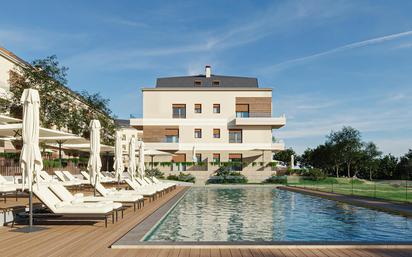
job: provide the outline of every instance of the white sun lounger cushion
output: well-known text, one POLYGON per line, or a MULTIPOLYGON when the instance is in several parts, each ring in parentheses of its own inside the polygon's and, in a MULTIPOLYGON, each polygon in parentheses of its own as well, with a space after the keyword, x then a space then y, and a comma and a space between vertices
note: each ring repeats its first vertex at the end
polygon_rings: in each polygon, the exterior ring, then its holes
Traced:
MULTIPOLYGON (((114 195, 112 196, 107 196, 103 198, 106 200, 116 202, 135 202, 139 200, 143 199, 143 196, 138 196, 128 195, 130 196, 124 195, 114 195)), ((97 199, 101 199, 101 197, 87 196, 83 198, 85 202, 99 200, 97 199)))
POLYGON ((146 187, 146 188, 142 186, 136 182, 134 182, 129 179, 125 179, 126 183, 134 190, 138 193, 140 194, 147 195, 152 195, 156 193, 157 191, 155 189, 146 187))
MULTIPOLYGON (((73 195, 63 186, 58 184, 53 184, 49 185, 49 187, 56 195, 64 201, 69 201, 73 204, 80 204, 86 202, 84 201, 85 199, 83 193, 80 193, 73 195)), ((117 209, 121 207, 123 205, 120 203, 114 203, 114 202, 103 197, 96 197, 96 199, 90 201, 86 203, 89 204, 93 204, 89 202, 106 204, 112 206, 112 208, 117 209)))
POLYGON ((54 213, 59 214, 104 214, 109 212, 113 210, 113 207, 109 205, 105 205, 101 204, 101 205, 88 204, 84 203, 81 205, 74 205, 68 202, 63 202, 58 199, 57 196, 52 193, 47 186, 43 185, 33 185, 33 191, 38 198, 54 213))
POLYGON ((4 193, 5 192, 15 191, 16 189, 15 187, 8 185, 0 185, 0 192, 4 193))

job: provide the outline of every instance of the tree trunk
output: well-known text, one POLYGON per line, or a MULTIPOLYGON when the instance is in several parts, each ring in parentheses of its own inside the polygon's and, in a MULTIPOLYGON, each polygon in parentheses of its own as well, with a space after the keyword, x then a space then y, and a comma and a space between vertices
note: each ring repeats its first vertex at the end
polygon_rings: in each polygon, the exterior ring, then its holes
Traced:
POLYGON ((347 168, 348 178, 352 177, 350 175, 350 163, 351 162, 347 163, 347 168))
POLYGON ((339 166, 337 165, 336 167, 335 165, 336 177, 339 178, 339 166))
POLYGON ((370 177, 370 181, 372 181, 372 169, 369 169, 370 177))

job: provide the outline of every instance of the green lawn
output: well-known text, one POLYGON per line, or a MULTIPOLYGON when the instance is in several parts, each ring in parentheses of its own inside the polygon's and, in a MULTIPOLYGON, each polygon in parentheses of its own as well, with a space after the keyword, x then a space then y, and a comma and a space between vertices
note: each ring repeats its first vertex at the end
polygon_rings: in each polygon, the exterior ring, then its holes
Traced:
POLYGON ((343 178, 336 179, 338 183, 334 182, 333 184, 330 180, 323 181, 317 181, 305 180, 294 178, 296 179, 288 179, 288 185, 293 186, 298 186, 322 191, 331 192, 342 194, 363 196, 380 198, 392 201, 408 202, 412 202, 412 181, 408 181, 411 185, 408 184, 408 192, 406 192, 406 188, 405 183, 396 185, 385 182, 375 182, 365 181, 362 183, 360 183, 355 180, 355 183, 351 184, 351 179, 343 178))

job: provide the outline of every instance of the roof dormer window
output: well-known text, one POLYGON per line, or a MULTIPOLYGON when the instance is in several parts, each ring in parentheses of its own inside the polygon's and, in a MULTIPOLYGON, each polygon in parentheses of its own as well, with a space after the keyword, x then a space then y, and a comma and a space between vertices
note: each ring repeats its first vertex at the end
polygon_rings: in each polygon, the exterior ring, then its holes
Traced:
POLYGON ((200 80, 195 80, 194 82, 194 86, 201 86, 202 84, 200 80))
POLYGON ((220 86, 220 81, 218 80, 214 80, 212 83, 213 86, 220 86))

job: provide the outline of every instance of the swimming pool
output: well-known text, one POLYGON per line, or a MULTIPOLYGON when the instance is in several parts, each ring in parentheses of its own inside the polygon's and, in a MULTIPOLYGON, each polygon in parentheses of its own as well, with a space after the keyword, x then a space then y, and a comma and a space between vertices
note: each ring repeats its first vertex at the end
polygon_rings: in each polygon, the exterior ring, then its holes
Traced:
POLYGON ((274 242, 294 241, 311 242, 320 241, 337 242, 410 242, 412 237, 412 220, 405 217, 359 207, 298 193, 281 190, 270 187, 247 187, 243 188, 211 187, 191 188, 185 195, 157 225, 143 237, 142 241, 151 242, 274 242))

